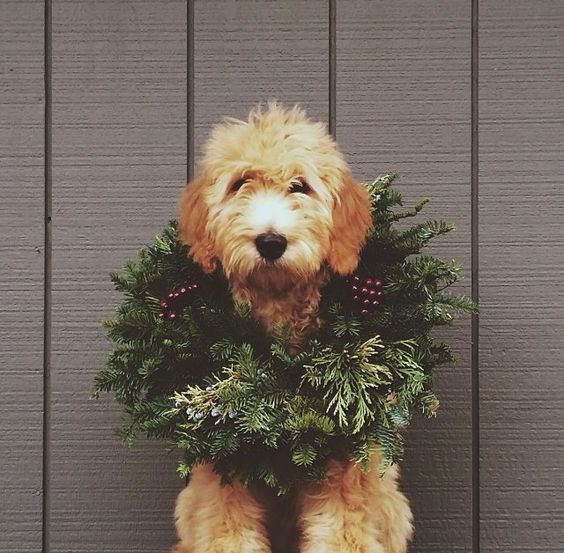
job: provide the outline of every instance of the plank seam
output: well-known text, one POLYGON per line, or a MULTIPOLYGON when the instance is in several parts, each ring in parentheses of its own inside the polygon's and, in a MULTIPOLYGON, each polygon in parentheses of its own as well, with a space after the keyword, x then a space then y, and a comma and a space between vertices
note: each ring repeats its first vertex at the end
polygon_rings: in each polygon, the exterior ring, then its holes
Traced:
POLYGON ((51 0, 44 0, 44 7, 44 299, 43 326, 44 330, 43 341, 43 397, 42 460, 42 553, 49 553, 49 499, 50 449, 50 409, 51 387, 50 371, 51 353, 51 304, 52 262, 52 7, 51 0))
POLYGON ((329 0, 329 55, 328 78, 328 109, 329 107, 328 120, 329 132, 336 138, 336 92, 337 88, 336 77, 336 67, 337 59, 336 55, 337 29, 336 0, 329 0))
POLYGON ((194 124, 195 116, 194 105, 194 61, 195 57, 194 48, 194 0, 187 0, 187 177, 189 182, 193 178, 195 165, 194 124))
MULTIPOLYGON (((471 276, 471 292, 473 301, 479 304, 479 41, 479 0, 472 0, 471 17, 471 276)), ((480 412, 479 345, 479 314, 473 314, 471 326, 472 344, 472 471, 472 549, 473 553, 480 553, 480 449, 480 412)))
MULTIPOLYGON (((195 73, 194 20, 194 0, 187 0, 187 24, 186 28, 187 38, 187 45, 186 70, 187 74, 186 87, 187 117, 186 121, 187 129, 187 156, 186 160, 187 168, 187 179, 189 183, 193 179, 195 167, 195 129, 194 125, 195 117, 195 112, 194 108, 195 102, 195 94, 194 77, 195 73)), ((183 480, 186 486, 189 481, 189 475, 183 480)))

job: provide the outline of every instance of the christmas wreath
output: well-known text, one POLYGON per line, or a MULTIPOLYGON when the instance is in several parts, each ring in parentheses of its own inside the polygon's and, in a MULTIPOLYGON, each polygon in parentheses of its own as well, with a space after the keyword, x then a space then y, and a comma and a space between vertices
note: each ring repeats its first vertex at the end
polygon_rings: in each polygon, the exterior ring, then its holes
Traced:
POLYGON ((397 175, 388 174, 367 185, 371 195, 374 226, 368 235, 357 272, 348 278, 333 277, 323 290, 320 311, 324 322, 297 353, 290 348, 288 328, 267 335, 250 314, 248 305, 234 304, 227 283, 220 270, 210 276, 191 260, 186 247, 179 242, 173 220, 151 246, 141 249, 137 262, 128 262, 122 272, 111 276, 116 289, 125 295, 115 317, 103 323, 114 348, 95 380, 95 397, 102 391, 112 391, 125 410, 120 433, 128 443, 140 434, 163 439, 184 452, 178 470, 185 476, 198 463, 211 462, 227 482, 235 473, 246 484, 260 480, 282 493, 296 482, 322 480, 329 456, 346 455, 366 466, 376 443, 387 465, 402 458, 402 432, 416 411, 434 417, 439 403, 432 389, 432 369, 455 359, 450 347, 430 335, 435 326, 450 324, 456 311, 474 311, 470 298, 444 292, 459 276, 459 265, 420 253, 432 238, 447 233, 454 227, 442 221, 429 221, 409 226, 396 224, 419 213, 427 200, 403 212, 401 194, 391 186, 397 175))

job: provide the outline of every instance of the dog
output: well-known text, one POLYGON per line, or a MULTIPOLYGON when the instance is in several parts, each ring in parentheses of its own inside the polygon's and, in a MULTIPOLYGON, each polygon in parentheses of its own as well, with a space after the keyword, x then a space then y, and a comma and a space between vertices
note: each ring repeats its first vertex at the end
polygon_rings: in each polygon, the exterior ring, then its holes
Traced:
MULTIPOLYGON (((298 350, 308 333, 321 325, 318 309, 321 289, 331 274, 347 275, 354 271, 359 261, 359 253, 372 222, 369 196, 366 188, 354 180, 347 163, 324 124, 311 121, 300 107, 288 109, 275 102, 252 110, 247 121, 228 119, 214 128, 206 146, 199 175, 185 187, 179 202, 179 238, 190 247, 190 254, 206 273, 220 268, 228 280, 234 299, 248 304, 254 317, 270 332, 282 323, 290 323, 292 343, 298 350)), ((382 478, 379 473, 380 454, 375 450, 370 471, 364 471, 351 461, 335 458, 329 462, 325 481, 307 485, 278 500, 262 486, 246 487, 236 481, 223 487, 211 464, 199 465, 193 470, 188 486, 179 494, 174 517, 179 541, 172 553, 404 553, 412 533, 412 517, 408 502, 398 487, 398 468, 392 465, 382 478)))

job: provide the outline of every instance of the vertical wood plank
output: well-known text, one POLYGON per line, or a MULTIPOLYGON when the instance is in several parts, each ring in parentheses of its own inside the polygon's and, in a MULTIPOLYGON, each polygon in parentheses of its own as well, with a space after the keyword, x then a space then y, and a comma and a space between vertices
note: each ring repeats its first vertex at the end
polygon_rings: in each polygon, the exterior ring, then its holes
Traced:
POLYGON ((42 536, 42 434, 43 400, 44 188, 44 57, 44 10, 42 0, 25 1, 7 0, 0 3, 0 222, 2 230, 0 236, 0 550, 18 553, 40 551, 42 536))
MULTIPOLYGON (((394 169, 401 173, 401 188, 408 202, 428 195, 432 200, 425 212, 427 217, 437 216, 454 222, 458 229, 431 249, 434 254, 461 261, 465 279, 458 284, 458 291, 470 294, 470 132, 470 54, 471 24, 470 3, 462 0, 439 0, 402 2, 356 0, 337 4, 337 115, 336 136, 352 163, 353 171, 359 179, 369 179, 394 169)), ((470 319, 465 317, 452 329, 437 333, 455 345, 459 360, 456 366, 436 370, 436 386, 442 404, 437 420, 417 422, 406 437, 407 454, 403 467, 403 487, 411 501, 415 516, 416 536, 411 549, 420 553, 441 551, 466 552, 471 549, 471 384, 470 319)))
POLYGON ((328 110, 328 4, 325 0, 276 2, 272 0, 250 0, 243 2, 228 0, 196 0, 195 5, 195 57, 194 61, 195 139, 196 151, 199 152, 211 125, 218 122, 225 116, 245 118, 250 108, 260 102, 264 103, 274 99, 288 105, 300 103, 312 118, 327 122, 328 110))
POLYGON ((111 431, 119 422, 118 409, 109 396, 97 401, 88 400, 94 374, 108 350, 99 321, 110 315, 117 300, 108 277, 109 271, 118 269, 161 229, 175 210, 176 198, 186 179, 186 0, 149 1, 107 0, 96 1, 53 0, 53 274, 52 403, 49 552, 165 552, 174 539, 172 516, 175 495, 183 483, 175 474, 176 457, 165 455, 163 443, 142 443, 127 451, 111 431))
POLYGON ((562 374, 562 343, 564 295, 564 83, 564 4, 557 0, 524 1, 490 0, 480 3, 480 287, 481 305, 480 344, 481 484, 482 552, 489 553, 505 551, 554 553, 564 551, 564 436, 562 421, 564 389, 562 374))

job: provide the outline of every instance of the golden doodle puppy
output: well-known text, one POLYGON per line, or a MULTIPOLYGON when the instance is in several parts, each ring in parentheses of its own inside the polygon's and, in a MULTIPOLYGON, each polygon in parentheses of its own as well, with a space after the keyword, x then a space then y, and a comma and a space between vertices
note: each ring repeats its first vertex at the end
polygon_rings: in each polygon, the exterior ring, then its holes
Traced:
MULTIPOLYGON (((296 349, 309 331, 319 326, 318 305, 321 287, 332 272, 345 276, 356 269, 362 244, 371 224, 369 198, 366 189, 354 180, 344 158, 323 124, 310 121, 298 107, 288 110, 277 104, 252 110, 247 121, 229 119, 215 127, 207 144, 199 176, 185 188, 180 201, 179 230, 181 239, 190 246, 192 257, 208 272, 220 267, 230 282, 233 297, 250 305, 253 314, 268 331, 281 322, 290 322, 296 349)), ((412 531, 409 503, 397 487, 397 467, 390 468, 382 479, 378 474, 378 453, 374 454, 373 471, 363 472, 354 463, 338 458, 329 463, 327 479, 279 498, 262 487, 247 488, 238 483, 222 487, 211 465, 200 465, 193 471, 189 484, 179 495, 175 515, 179 541, 174 553, 392 553, 404 553, 412 531)))

